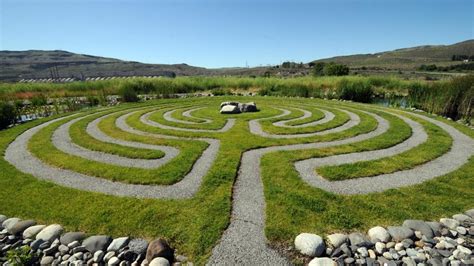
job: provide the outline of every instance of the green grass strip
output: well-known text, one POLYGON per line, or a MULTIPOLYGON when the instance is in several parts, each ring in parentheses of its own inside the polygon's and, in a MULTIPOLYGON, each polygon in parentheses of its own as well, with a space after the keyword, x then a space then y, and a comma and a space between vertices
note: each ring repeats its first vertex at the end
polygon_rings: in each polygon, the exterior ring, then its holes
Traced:
POLYGON ((303 108, 303 109, 312 113, 312 116, 308 117, 304 119, 297 120, 288 122, 285 124, 292 126, 296 126, 304 124, 313 122, 321 119, 324 118, 324 114, 321 110, 317 109, 312 106, 302 106, 298 108, 303 108))
MULTIPOLYGON (((150 120, 157 122, 161 124, 181 128, 198 129, 215 130, 219 129, 223 127, 227 121, 228 116, 219 113, 219 111, 212 108, 205 108, 201 114, 204 114, 204 116, 213 121, 211 123, 201 124, 185 124, 166 120, 163 118, 163 114, 169 111, 174 109, 170 108, 165 110, 159 110, 152 113, 149 117, 150 120)), ((181 110, 177 110, 174 114, 181 110)), ((191 107, 194 108, 197 106, 193 106, 195 107, 191 107)))
POLYGON ((102 142, 89 135, 86 130, 87 125, 94 120, 104 115, 104 113, 95 115, 82 119, 71 125, 70 130, 70 135, 73 142, 78 145, 93 151, 98 151, 106 153, 118 155, 124 157, 130 158, 147 159, 156 159, 161 158, 165 155, 163 151, 139 148, 133 148, 112 143, 108 143, 102 142))
POLYGON ((58 121, 46 127, 33 136, 28 146, 31 152, 41 160, 53 166, 72 170, 76 172, 121 182, 137 184, 154 184, 167 185, 175 183, 184 177, 205 148, 207 147, 207 143, 201 142, 183 141, 178 145, 181 152, 178 156, 162 167, 155 169, 142 169, 138 168, 117 166, 89 160, 76 156, 67 154, 62 152, 55 147, 50 140, 53 133, 64 121, 58 121))
POLYGON ((410 118, 422 124, 428 136, 427 141, 409 150, 394 156, 371 161, 363 161, 351 164, 344 164, 336 166, 326 166, 318 168, 317 172, 328 180, 341 180, 369 176, 391 173, 398 171, 410 169, 439 157, 448 151, 452 144, 452 139, 449 134, 436 125, 421 119, 413 117, 410 118))
POLYGON ((274 126, 271 124, 275 121, 265 120, 260 121, 263 130, 268 133, 273 134, 299 134, 316 132, 325 130, 333 128, 340 126, 349 121, 350 118, 348 114, 340 110, 336 109, 330 109, 329 111, 334 112, 335 118, 329 122, 308 127, 300 128, 287 128, 274 126))

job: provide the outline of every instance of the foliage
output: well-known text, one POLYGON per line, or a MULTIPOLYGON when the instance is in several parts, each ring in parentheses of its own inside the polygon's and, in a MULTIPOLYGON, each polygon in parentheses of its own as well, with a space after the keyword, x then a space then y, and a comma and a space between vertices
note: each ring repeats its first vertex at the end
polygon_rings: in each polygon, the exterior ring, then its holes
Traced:
POLYGON ((10 125, 14 123, 16 115, 16 109, 12 104, 5 102, 0 102, 0 129, 4 129, 8 127, 10 125))
POLYGON ((340 99, 348 100, 367 103, 371 102, 372 98, 374 94, 374 91, 371 85, 366 82, 359 81, 351 82, 343 78, 338 84, 337 93, 340 99))
POLYGON ((324 75, 329 76, 341 76, 348 75, 349 73, 349 68, 347 65, 334 63, 333 64, 332 62, 325 65, 323 71, 324 75))
POLYGON ((319 63, 314 63, 313 69, 312 72, 313 76, 323 76, 324 74, 324 69, 325 63, 323 62, 317 62, 319 63))
POLYGON ((124 102, 138 102, 139 100, 136 90, 131 86, 123 86, 120 92, 120 96, 121 96, 124 102))
POLYGON ((34 257, 29 246, 23 246, 21 247, 16 249, 10 250, 7 252, 7 260, 9 264, 9 265, 16 266, 31 265, 31 264, 34 259, 34 257))
POLYGON ((456 119, 463 117, 468 119, 472 118, 474 93, 474 75, 466 75, 468 76, 457 77, 447 82, 441 82, 430 84, 413 83, 409 88, 409 100, 412 106, 432 113, 436 113, 456 119))

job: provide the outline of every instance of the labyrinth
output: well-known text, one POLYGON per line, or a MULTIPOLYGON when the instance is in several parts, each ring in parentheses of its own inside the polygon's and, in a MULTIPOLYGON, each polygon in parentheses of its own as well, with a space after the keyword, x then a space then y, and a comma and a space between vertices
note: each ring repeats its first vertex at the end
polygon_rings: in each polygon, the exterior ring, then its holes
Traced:
POLYGON ((474 183, 474 133, 471 129, 451 121, 424 113, 364 104, 329 100, 261 97, 210 97, 183 99, 167 99, 86 110, 31 122, 0 132, 0 144, 3 154, 0 164, 0 211, 13 215, 62 224, 69 230, 80 230, 91 234, 128 235, 147 238, 164 237, 181 253, 197 264, 225 264, 282 265, 290 263, 288 248, 296 235, 302 232, 326 233, 365 230, 371 226, 401 223, 405 219, 434 219, 473 207, 474 183), (234 114, 219 114, 219 103, 229 100, 243 102, 255 101, 260 112, 234 114))

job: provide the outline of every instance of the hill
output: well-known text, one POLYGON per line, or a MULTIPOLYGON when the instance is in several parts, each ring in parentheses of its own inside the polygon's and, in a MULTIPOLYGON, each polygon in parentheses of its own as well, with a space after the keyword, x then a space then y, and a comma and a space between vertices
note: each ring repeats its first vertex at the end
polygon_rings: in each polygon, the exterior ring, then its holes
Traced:
POLYGON ((209 75, 211 71, 204 68, 196 67, 183 64, 175 64, 171 65, 161 64, 145 64, 143 63, 89 55, 77 54, 65 51, 57 50, 51 51, 30 50, 26 51, 0 51, 0 80, 13 81, 24 79, 65 78, 83 79, 87 77, 134 76, 168 76, 209 75))
POLYGON ((335 62, 345 64, 352 68, 381 68, 390 69, 413 70, 423 64, 435 64, 439 66, 445 66, 463 63, 460 57, 454 58, 457 59, 453 61, 453 56, 474 56, 474 40, 468 40, 466 41, 450 45, 430 45, 420 46, 370 54, 360 54, 327 58, 313 61, 314 63, 319 62, 335 62))

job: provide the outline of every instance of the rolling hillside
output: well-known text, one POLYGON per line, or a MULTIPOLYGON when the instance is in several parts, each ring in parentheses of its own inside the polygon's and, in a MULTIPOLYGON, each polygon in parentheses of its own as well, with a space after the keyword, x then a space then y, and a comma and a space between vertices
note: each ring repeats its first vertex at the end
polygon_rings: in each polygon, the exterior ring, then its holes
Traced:
POLYGON ((204 68, 195 67, 184 64, 164 65, 166 64, 147 64, 130 61, 124 61, 116 59, 80 54, 57 50, 53 51, 27 50, 29 51, 0 51, 0 80, 8 80, 13 81, 23 79, 35 79, 56 77, 61 78, 72 78, 81 79, 87 77, 131 76, 164 76, 207 75, 210 71, 204 68))
MULTIPOLYGON (((150 64, 89 55, 78 54, 59 50, 49 51, 29 50, 27 51, 0 51, 0 81, 18 81, 24 79, 73 78, 77 80, 98 77, 147 76, 165 76, 169 77, 180 76, 202 76, 221 75, 244 76, 260 76, 268 74, 275 76, 298 76, 310 74, 309 64, 304 64, 302 68, 282 68, 278 66, 270 67, 206 69, 185 64, 150 64)), ((421 46, 371 54, 361 54, 320 59, 312 62, 336 62, 349 65, 353 69, 361 69, 389 71, 400 70, 414 70, 422 64, 435 64, 439 66, 462 64, 462 61, 453 61, 451 56, 456 55, 474 56, 474 40, 468 40, 453 45, 421 46)))
POLYGON ((340 56, 316 60, 312 62, 335 62, 348 65, 352 68, 359 68, 363 67, 372 68, 377 67, 381 68, 394 69, 412 70, 423 64, 435 64, 439 66, 444 66, 456 64, 460 64, 460 61, 452 61, 452 55, 463 55, 474 56, 474 40, 468 40, 466 41, 450 45, 430 45, 407 48, 390 51, 371 54, 360 54, 345 56, 340 56))

